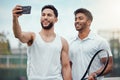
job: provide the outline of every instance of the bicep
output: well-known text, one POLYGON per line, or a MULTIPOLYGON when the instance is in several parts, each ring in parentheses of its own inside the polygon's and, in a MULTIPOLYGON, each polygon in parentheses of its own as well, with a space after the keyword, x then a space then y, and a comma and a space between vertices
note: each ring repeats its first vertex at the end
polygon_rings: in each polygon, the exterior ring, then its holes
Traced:
POLYGON ((28 43, 31 39, 32 41, 32 37, 34 36, 34 33, 32 32, 22 32, 21 37, 19 37, 19 40, 24 43, 28 43))
POLYGON ((110 56, 107 58, 108 57, 101 58, 101 62, 104 64, 106 64, 107 60, 108 61, 108 65, 112 65, 113 64, 113 60, 112 56, 110 56), (109 61, 108 59, 109 57, 109 61))
POLYGON ((65 66, 69 64, 69 55, 68 54, 69 50, 68 52, 69 49, 67 41, 63 39, 62 42, 62 50, 61 57, 62 65, 65 66))

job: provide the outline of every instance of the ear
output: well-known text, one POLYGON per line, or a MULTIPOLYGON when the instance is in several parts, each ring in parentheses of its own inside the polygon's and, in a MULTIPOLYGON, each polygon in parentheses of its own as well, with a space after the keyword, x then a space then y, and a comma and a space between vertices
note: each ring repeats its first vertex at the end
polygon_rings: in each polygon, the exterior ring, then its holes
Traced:
POLYGON ((55 18, 55 22, 59 21, 58 20, 58 18, 55 18))
POLYGON ((90 19, 89 21, 88 19, 87 23, 90 27, 92 21, 90 19))

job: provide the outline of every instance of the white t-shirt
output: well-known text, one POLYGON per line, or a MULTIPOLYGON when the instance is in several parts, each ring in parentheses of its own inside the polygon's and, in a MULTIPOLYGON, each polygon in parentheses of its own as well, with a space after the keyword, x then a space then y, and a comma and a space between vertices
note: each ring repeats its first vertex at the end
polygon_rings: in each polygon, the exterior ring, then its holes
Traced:
POLYGON ((61 38, 60 36, 56 35, 56 38, 53 40, 55 41, 49 42, 48 43, 43 40, 39 34, 36 34, 35 40, 34 41, 32 45, 28 47, 27 56, 28 56, 27 65, 27 72, 28 80, 63 80, 61 72, 61 59, 60 61, 61 51, 62 47, 61 38))
MULTIPOLYGON (((84 74, 86 70, 91 59, 96 52, 102 49, 108 50, 110 56, 112 56, 112 55, 108 42, 104 39, 93 32, 91 30, 89 34, 85 39, 81 40, 78 36, 73 39, 70 43, 70 49, 69 53, 70 59, 72 63, 72 74, 73 80, 80 80, 84 74)), ((93 70, 94 70, 93 72, 97 70, 99 67, 100 65, 101 67, 100 61, 95 61, 97 62, 96 65, 93 70)), ((102 80, 103 79, 103 75, 101 78, 100 76, 98 80, 102 80)))

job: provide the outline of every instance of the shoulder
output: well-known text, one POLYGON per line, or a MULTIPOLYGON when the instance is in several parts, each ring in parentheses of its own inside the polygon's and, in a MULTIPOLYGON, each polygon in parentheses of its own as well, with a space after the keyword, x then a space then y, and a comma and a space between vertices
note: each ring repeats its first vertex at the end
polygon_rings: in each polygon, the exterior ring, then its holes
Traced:
POLYGON ((97 35, 96 42, 98 45, 99 43, 99 48, 108 49, 110 48, 110 45, 109 41, 105 38, 99 35, 97 35))
POLYGON ((104 37, 103 37, 96 32, 95 31, 91 31, 90 37, 91 35, 91 40, 95 45, 104 46, 108 46, 109 44, 108 40, 104 37))
POLYGON ((102 43, 100 42, 104 43, 102 42, 107 42, 107 39, 98 34, 98 32, 91 30, 91 34, 92 38, 94 41, 102 43))
POLYGON ((97 41, 101 42, 102 43, 108 43, 107 39, 97 34, 97 38, 96 36, 97 41))
POLYGON ((61 37, 61 40, 62 44, 68 44, 67 40, 63 37, 61 37))
POLYGON ((62 49, 68 49, 68 42, 67 41, 64 37, 60 36, 62 47, 62 49))
POLYGON ((56 35, 57 39, 59 39, 60 40, 62 44, 68 43, 66 39, 64 37, 57 34, 56 35))

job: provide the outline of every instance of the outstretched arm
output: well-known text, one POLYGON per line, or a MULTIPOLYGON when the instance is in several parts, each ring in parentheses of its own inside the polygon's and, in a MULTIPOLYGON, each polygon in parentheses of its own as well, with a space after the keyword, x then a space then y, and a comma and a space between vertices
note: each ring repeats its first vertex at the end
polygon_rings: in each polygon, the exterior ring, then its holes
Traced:
POLYGON ((17 13, 22 11, 22 7, 20 5, 16 5, 16 7, 12 10, 13 18, 13 30, 15 37, 19 39, 21 42, 25 43, 29 43, 29 41, 33 40, 34 36, 34 33, 32 32, 24 32, 22 31, 18 20, 19 16, 23 15, 21 14, 17 14, 17 13))
POLYGON ((69 47, 68 49, 68 44, 66 40, 62 38, 62 46, 63 44, 62 51, 61 59, 62 63, 62 71, 63 79, 66 80, 72 80, 72 75, 69 61, 68 51, 69 47))

